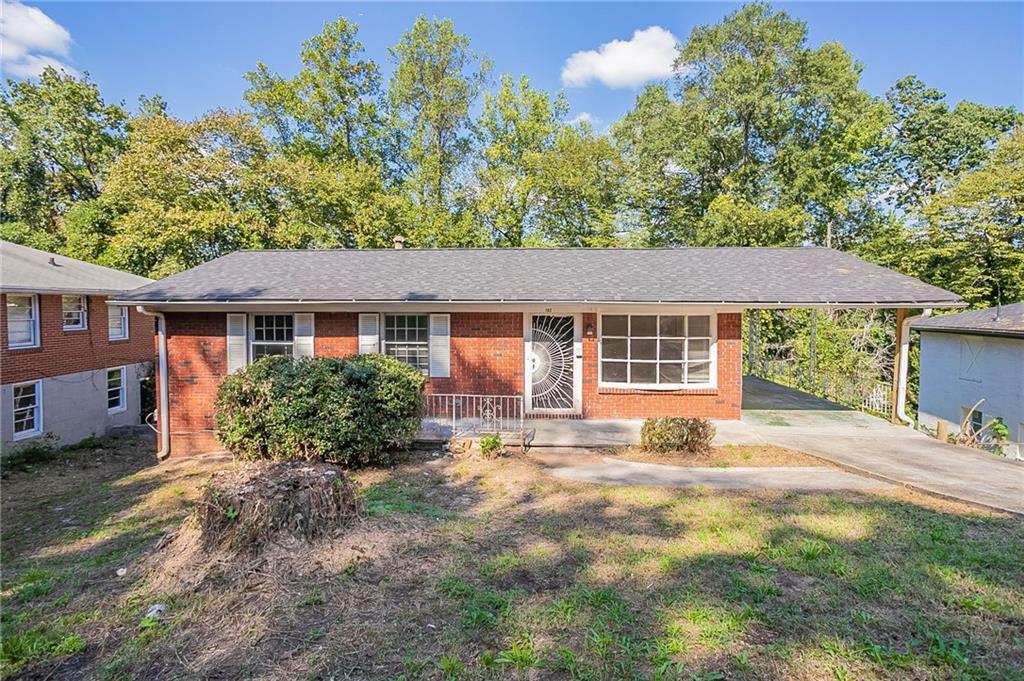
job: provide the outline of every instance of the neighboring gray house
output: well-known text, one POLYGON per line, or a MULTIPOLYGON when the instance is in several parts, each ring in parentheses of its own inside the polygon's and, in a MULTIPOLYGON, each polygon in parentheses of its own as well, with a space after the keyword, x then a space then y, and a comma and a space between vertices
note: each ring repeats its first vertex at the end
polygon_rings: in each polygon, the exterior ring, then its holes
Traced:
POLYGON ((1024 397, 1024 302, 981 310, 974 310, 922 320, 912 326, 921 333, 919 422, 933 430, 940 419, 950 423, 950 432, 957 432, 962 422, 969 417, 975 429, 999 416, 1010 430, 1010 441, 1017 443, 1009 448, 1008 454, 1024 457, 1024 397), (981 405, 972 412, 974 405, 983 398, 981 405))
POLYGON ((153 280, 63 256, 7 242, 0 242, 0 441, 4 450, 52 433, 60 444, 71 444, 91 435, 104 435, 111 427, 137 425, 141 420, 140 392, 155 354, 153 319, 128 306, 107 306, 107 300, 153 280))

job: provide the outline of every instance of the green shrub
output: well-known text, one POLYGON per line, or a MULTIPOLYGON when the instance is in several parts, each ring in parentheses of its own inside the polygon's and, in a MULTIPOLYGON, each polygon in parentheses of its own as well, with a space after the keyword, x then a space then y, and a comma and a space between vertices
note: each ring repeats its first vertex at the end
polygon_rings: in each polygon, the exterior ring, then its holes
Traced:
POLYGON ((276 356, 262 358, 223 380, 217 397, 216 430, 218 439, 236 458, 250 460, 322 460, 346 466, 385 464, 390 461, 388 450, 408 446, 419 428, 425 381, 421 371, 384 355, 363 355, 348 358, 308 358, 298 359, 276 356))
POLYGON ((503 443, 499 434, 483 435, 479 441, 479 447, 482 454, 486 456, 493 456, 498 454, 503 448, 503 443))
POLYGON ((715 429, 708 419, 671 417, 650 419, 645 420, 641 432, 641 448, 647 451, 661 453, 676 451, 685 451, 699 454, 710 452, 715 429))

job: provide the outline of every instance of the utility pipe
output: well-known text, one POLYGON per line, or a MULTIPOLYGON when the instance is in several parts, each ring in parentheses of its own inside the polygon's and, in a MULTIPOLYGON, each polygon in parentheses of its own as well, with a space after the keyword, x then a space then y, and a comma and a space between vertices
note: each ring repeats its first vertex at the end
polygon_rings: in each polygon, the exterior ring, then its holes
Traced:
POLYGON ((139 313, 157 318, 158 348, 158 371, 159 395, 157 407, 160 424, 160 448, 156 455, 158 460, 162 461, 170 455, 171 446, 170 438, 169 401, 168 370, 166 327, 166 321, 164 313, 151 311, 140 305, 136 308, 139 313))
POLYGON ((902 322, 901 335, 901 342, 899 350, 899 372, 897 390, 896 416, 909 426, 913 427, 915 421, 906 414, 906 401, 909 357, 910 329, 911 323, 917 320, 931 317, 932 309, 924 309, 920 315, 906 317, 902 322))

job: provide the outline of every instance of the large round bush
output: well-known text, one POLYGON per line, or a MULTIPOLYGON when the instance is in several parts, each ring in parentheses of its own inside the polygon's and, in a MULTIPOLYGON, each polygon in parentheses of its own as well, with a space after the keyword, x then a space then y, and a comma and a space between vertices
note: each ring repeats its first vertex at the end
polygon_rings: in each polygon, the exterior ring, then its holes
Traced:
POLYGON ((346 358, 308 358, 298 359, 276 356, 262 358, 224 380, 218 394, 216 420, 218 440, 237 458, 251 460, 321 460, 349 466, 389 463, 389 450, 409 445, 419 428, 425 381, 421 372, 406 364, 383 355, 363 355, 346 358))

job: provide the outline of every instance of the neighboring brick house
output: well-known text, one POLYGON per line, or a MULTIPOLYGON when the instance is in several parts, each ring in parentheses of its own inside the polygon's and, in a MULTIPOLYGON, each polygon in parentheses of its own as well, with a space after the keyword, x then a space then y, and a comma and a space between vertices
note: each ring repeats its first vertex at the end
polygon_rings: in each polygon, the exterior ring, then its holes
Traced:
POLYGON ((221 379, 261 355, 332 356, 383 352, 419 367, 427 377, 428 394, 521 395, 526 416, 600 419, 682 415, 734 420, 740 417, 742 385, 742 311, 751 307, 928 307, 960 304, 956 295, 832 250, 815 248, 769 249, 430 249, 263 251, 237 252, 123 295, 118 302, 138 305, 165 318, 166 408, 160 415, 171 455, 214 450, 214 401, 221 379))
POLYGON ((140 381, 146 378, 154 356, 154 320, 129 306, 107 306, 107 299, 153 280, 7 242, 0 242, 0 437, 4 449, 52 433, 60 444, 71 444, 91 435, 103 435, 112 427, 140 424, 140 381))

